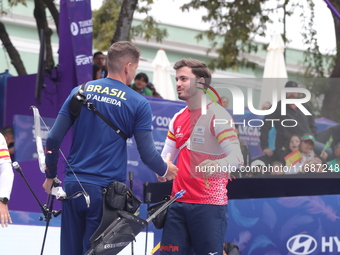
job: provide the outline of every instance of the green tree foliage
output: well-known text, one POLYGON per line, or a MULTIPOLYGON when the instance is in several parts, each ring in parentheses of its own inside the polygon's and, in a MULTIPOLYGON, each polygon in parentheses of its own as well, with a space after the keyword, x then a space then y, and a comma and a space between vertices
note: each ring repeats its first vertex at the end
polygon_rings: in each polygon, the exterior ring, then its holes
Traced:
POLYGON ((149 16, 143 20, 141 24, 132 27, 132 35, 135 36, 141 36, 148 41, 152 38, 155 38, 157 42, 161 42, 168 34, 166 30, 167 29, 161 29, 159 28, 157 23, 154 19, 153 17, 149 16))
MULTIPOLYGON (((138 12, 147 14, 150 9, 148 6, 154 2, 150 0, 104 0, 102 7, 98 10, 93 12, 93 28, 94 48, 101 50, 107 50, 115 33, 117 23, 120 18, 125 18, 124 23, 126 22, 130 24, 132 23, 132 15, 127 18, 131 20, 126 20, 126 17, 121 17, 120 14, 121 7, 124 3, 133 7, 138 12), (138 3, 136 6, 129 4, 133 2, 138 3), (143 4, 140 7, 138 4, 143 4)), ((51 44, 51 39, 52 31, 48 26, 46 15, 46 8, 50 12, 56 25, 57 33, 59 29, 59 12, 55 4, 54 0, 34 0, 35 6, 33 14, 37 22, 37 32, 39 33, 40 29, 44 30, 46 45, 46 67, 54 67, 53 54, 51 44)), ((131 32, 127 38, 122 38, 125 40, 129 40, 134 36, 141 36, 148 40, 154 38, 158 41, 160 41, 167 36, 166 30, 158 28, 156 21, 151 17, 147 16, 139 25, 132 27, 128 26, 131 32)), ((4 24, 0 20, 0 38, 9 55, 11 62, 16 68, 18 75, 26 75, 27 73, 19 53, 12 43, 9 37, 4 24)), ((20 4, 26 5, 26 0, 8 0, 8 5, 10 8, 20 4)), ((0 15, 7 15, 10 11, 4 9, 3 3, 5 0, 0 0, 0 15)), ((119 32, 115 34, 121 39, 119 32)), ((134 12, 133 8, 130 12, 134 12)))
MULTIPOLYGON (((57 9, 53 0, 34 0, 34 9, 33 14, 36 20, 37 28, 38 35, 40 36, 40 31, 43 30, 46 44, 46 60, 45 65, 48 69, 54 66, 53 54, 51 44, 52 29, 48 25, 46 14, 46 7, 49 10, 56 24, 57 29, 58 31, 58 27, 59 13, 57 9)), ((12 63, 16 70, 19 75, 26 75, 27 73, 24 65, 22 61, 19 53, 14 46, 11 41, 8 35, 5 25, 0 21, 0 39, 7 51, 12 63)), ((11 8, 19 4, 22 4, 26 6, 26 0, 8 0, 8 6, 11 8)), ((5 0, 0 0, 0 15, 7 15, 10 10, 5 10, 3 2, 5 0)))
MULTIPOLYGON (((26 6, 26 0, 7 0, 8 2, 9 7, 11 7, 15 6, 20 3, 26 6)), ((4 2, 4 0, 0 0, 0 13, 1 15, 9 13, 8 12, 8 10, 5 10, 3 2, 4 2)))
MULTIPOLYGON (((25 75, 28 73, 27 72, 24 65, 22 61, 19 53, 16 49, 12 43, 8 34, 5 26, 3 22, 0 21, 0 39, 6 50, 11 60, 11 62, 19 75, 25 75)), ((20 3, 26 6, 26 0, 8 0, 9 6, 10 8, 20 3)), ((0 16, 2 16, 6 15, 10 12, 4 8, 3 0, 0 0, 0 16)))
MULTIPOLYGON (((108 49, 112 42, 117 27, 117 23, 120 16, 121 11, 121 7, 124 1, 122 0, 104 0, 101 8, 93 12, 93 36, 94 48, 104 51, 108 49)), ((154 2, 151 0, 140 0, 137 5, 135 11, 137 12, 146 14, 147 16, 139 25, 131 26, 130 31, 128 38, 123 37, 122 40, 131 40, 135 36, 141 36, 147 40, 147 41, 154 37, 158 41, 160 41, 167 36, 167 30, 159 28, 157 23, 152 17, 148 16, 148 12, 150 9, 150 5, 154 2)))
POLYGON ((92 12, 93 18, 93 40, 94 48, 104 51, 108 49, 110 45, 111 40, 115 30, 119 15, 120 11, 120 7, 123 1, 124 0, 116 0, 112 1, 104 0, 102 6, 97 10, 92 12))
POLYGON ((210 24, 210 29, 206 31, 202 32, 197 35, 197 39, 200 40, 205 36, 211 41, 211 50, 215 49, 219 56, 208 64, 211 69, 220 69, 224 70, 229 68, 236 69, 240 67, 249 67, 254 68, 255 64, 247 60, 243 55, 247 53, 256 53, 259 45, 253 41, 255 35, 265 36, 267 24, 271 22, 269 15, 274 9, 265 9, 264 4, 269 0, 247 0, 231 1, 207 0, 203 1, 197 0, 193 0, 180 8, 184 11, 188 11, 192 8, 195 9, 205 8, 207 11, 207 15, 203 16, 202 20, 210 24))
MULTIPOLYGON (((338 99, 340 95, 340 85, 339 87, 340 69, 340 22, 336 16, 332 13, 335 27, 336 43, 336 48, 328 53, 321 54, 317 38, 317 32, 314 21, 315 15, 315 3, 311 0, 307 0, 304 5, 300 3, 300 8, 305 11, 300 14, 305 24, 301 33, 303 37, 303 41, 307 48, 304 54, 304 61, 305 69, 304 76, 310 78, 306 86, 312 95, 312 101, 314 106, 314 110, 317 116, 322 116, 335 121, 340 122, 340 102, 338 99)), ((339 13, 340 10, 340 1, 336 0, 330 1, 330 2, 339 13)))

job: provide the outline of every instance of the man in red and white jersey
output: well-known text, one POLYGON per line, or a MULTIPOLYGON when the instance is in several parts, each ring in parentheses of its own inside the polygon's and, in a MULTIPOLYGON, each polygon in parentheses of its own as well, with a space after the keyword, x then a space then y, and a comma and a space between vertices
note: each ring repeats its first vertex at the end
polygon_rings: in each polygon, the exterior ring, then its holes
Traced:
MULTIPOLYGON (((168 211, 163 232, 161 246, 161 254, 179 254, 188 255, 193 254, 200 255, 211 254, 222 255, 227 225, 227 208, 228 200, 226 187, 228 183, 229 172, 234 171, 244 163, 237 134, 231 123, 232 118, 226 110, 217 103, 204 99, 206 89, 204 84, 210 84, 211 74, 204 62, 192 59, 183 59, 175 63, 174 68, 176 72, 176 86, 179 99, 186 101, 187 106, 175 114, 170 123, 168 133, 162 153, 164 158, 170 153, 172 162, 177 159, 178 174, 173 183, 172 195, 181 190, 186 190, 184 196, 171 205, 168 211)), ((161 181, 165 181, 165 177, 157 177, 161 181)))
POLYGON ((6 141, 3 135, 0 132, 0 223, 2 227, 7 227, 8 223, 12 223, 8 208, 8 204, 12 188, 14 176, 13 170, 11 164, 11 160, 6 141))

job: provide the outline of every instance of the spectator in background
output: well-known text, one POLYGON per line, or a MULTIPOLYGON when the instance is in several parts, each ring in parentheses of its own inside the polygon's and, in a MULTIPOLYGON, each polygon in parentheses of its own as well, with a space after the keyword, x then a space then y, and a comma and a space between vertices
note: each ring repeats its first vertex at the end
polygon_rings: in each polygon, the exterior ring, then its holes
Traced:
MULTIPOLYGON (((301 155, 302 153, 302 158, 300 162, 301 166, 301 172, 305 173, 312 172, 319 172, 319 168, 322 164, 322 160, 318 157, 317 156, 314 151, 315 139, 311 134, 306 134, 301 137, 300 149, 301 155)), ((323 155, 323 156, 324 161, 327 157, 327 153, 323 155)))
POLYGON ((154 97, 162 98, 162 97, 156 90, 154 86, 151 82, 148 82, 147 87, 148 88, 152 91, 153 98, 154 97))
POLYGON ((266 102, 262 104, 261 110, 267 110, 271 108, 272 104, 270 102, 266 102))
POLYGON ((222 106, 223 107, 227 109, 229 105, 229 98, 224 96, 222 98, 221 96, 222 106))
POLYGON ((246 177, 258 177, 264 174, 263 169, 266 165, 262 160, 256 159, 251 164, 251 171, 247 173, 246 172, 246 177))
POLYGON ((296 135, 292 135, 288 142, 287 149, 285 157, 284 157, 287 168, 286 169, 285 174, 295 174, 301 171, 300 164, 295 164, 300 161, 302 156, 299 150, 300 148, 301 140, 300 136, 296 135))
POLYGON ((14 161, 14 130, 12 126, 6 126, 0 130, 0 133, 4 136, 8 149, 8 150, 10 154, 11 160, 14 161))
MULTIPOLYGON (((286 115, 281 115, 281 101, 279 101, 275 110, 272 114, 265 116, 264 120, 275 119, 280 120, 273 122, 277 133, 275 141, 275 150, 269 149, 268 137, 269 132, 272 127, 272 121, 264 121, 264 125, 260 129, 261 133, 260 137, 261 147, 264 153, 274 161, 278 160, 284 163, 284 157, 286 154, 286 142, 294 133, 301 136, 306 133, 310 134, 315 135, 317 130, 313 115, 306 115, 294 104, 286 105, 286 115), (286 121, 286 125, 290 125, 290 123, 298 123, 292 128, 281 126, 281 122, 287 119, 295 120, 295 122, 291 121, 286 121)), ((291 99, 296 99, 299 97, 299 93, 295 92, 286 92, 286 98, 291 99)), ((288 81, 285 86, 286 87, 295 88, 299 87, 297 83, 293 81, 288 81)), ((310 108, 307 104, 304 103, 302 104, 311 114, 312 112, 310 108)))
POLYGON ((288 149, 287 151, 288 153, 299 150, 299 148, 301 141, 300 137, 297 135, 293 135, 289 140, 288 147, 287 145, 288 149))
MULTIPOLYGON (((301 137, 301 139, 300 148, 302 152, 303 153, 307 153, 308 149, 302 149, 303 144, 304 144, 308 141, 310 142, 311 148, 309 149, 309 153, 313 153, 315 157, 319 156, 315 153, 314 148, 315 150, 315 141, 316 143, 315 137, 310 134, 306 134, 301 137)), ((328 156, 327 152, 326 152, 323 150, 320 156, 320 157, 323 161, 327 161, 326 160, 328 156)))
POLYGON ((93 67, 93 80, 94 80, 107 77, 108 71, 107 73, 106 59, 105 55, 102 52, 98 51, 99 52, 95 52, 93 56, 93 65, 97 65, 97 67, 93 67), (100 75, 97 74, 100 73, 100 75), (99 71, 98 69, 99 67, 99 71), (97 78, 98 77, 100 78, 97 78))
POLYGON ((340 170, 340 137, 338 137, 338 138, 334 140, 331 146, 334 154, 337 157, 331 161, 327 162, 328 168, 330 171, 335 172, 339 172, 340 170))
POLYGON ((275 161, 270 165, 272 166, 272 170, 269 173, 272 175, 280 175, 284 174, 283 165, 280 161, 275 161))
MULTIPOLYGON (((275 127, 274 126, 269 130, 268 137, 268 148, 273 151, 275 151, 275 147, 276 131, 275 127)), ((268 102, 263 103, 261 109, 262 110, 267 110, 271 108, 272 106, 272 104, 271 103, 267 101, 268 102)), ((265 162, 265 163, 269 164, 273 162, 273 158, 270 156, 269 156, 266 154, 264 158, 265 162)))
POLYGON ((2 227, 8 226, 8 223, 12 223, 8 208, 8 203, 9 201, 13 183, 14 175, 11 164, 11 161, 6 141, 3 135, 1 133, 0 135, 0 222, 2 227))
POLYGON ((239 138, 239 125, 237 124, 235 124, 235 130, 239 139, 240 143, 241 150, 243 157, 245 167, 246 166, 250 166, 250 162, 252 161, 249 149, 247 143, 246 143, 239 138))
POLYGON ((144 73, 139 73, 135 76, 134 81, 135 81, 134 85, 133 83, 131 88, 140 94, 149 96, 153 96, 152 92, 147 86, 147 85, 149 82, 148 76, 144 73))
MULTIPOLYGON (((285 173, 286 174, 294 174, 302 172, 302 173, 309 172, 319 172, 319 168, 322 164, 322 160, 316 155, 314 151, 315 139, 313 135, 309 134, 306 134, 301 137, 301 141, 298 136, 294 135, 291 137, 288 147, 291 152, 286 155, 285 159, 287 167, 285 173), (296 149, 298 143, 299 145, 299 150, 296 149), (313 171, 309 171, 310 169, 314 169, 313 171)), ((326 159, 327 157, 327 153, 323 152, 323 158, 326 159)))
POLYGON ((100 65, 94 64, 93 65, 93 80, 101 79, 102 71, 100 67, 98 66, 100 65))

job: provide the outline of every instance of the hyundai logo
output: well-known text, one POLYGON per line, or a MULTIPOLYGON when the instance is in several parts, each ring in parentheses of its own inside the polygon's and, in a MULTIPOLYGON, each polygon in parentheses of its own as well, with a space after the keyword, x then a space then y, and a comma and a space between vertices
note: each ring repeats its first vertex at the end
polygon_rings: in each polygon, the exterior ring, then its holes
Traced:
POLYGON ((317 243, 315 239, 311 236, 303 234, 299 234, 301 235, 296 235, 292 237, 288 240, 286 245, 288 250, 293 254, 298 255, 306 255, 312 253, 317 247, 317 243))

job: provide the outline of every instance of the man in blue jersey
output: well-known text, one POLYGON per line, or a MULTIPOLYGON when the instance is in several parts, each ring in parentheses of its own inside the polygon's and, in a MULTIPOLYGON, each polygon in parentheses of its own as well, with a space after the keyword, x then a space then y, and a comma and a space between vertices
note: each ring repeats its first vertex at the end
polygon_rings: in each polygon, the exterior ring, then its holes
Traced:
MULTIPOLYGON (((70 195, 84 188, 91 198, 90 206, 88 209, 83 196, 76 199, 67 199, 63 201, 62 210, 61 237, 61 255, 69 254, 76 255, 85 254, 90 247, 90 238, 100 224, 102 212, 102 189, 114 181, 126 182, 127 154, 126 141, 93 112, 87 109, 84 104, 77 119, 73 123, 69 109, 70 100, 79 87, 76 87, 71 93, 60 110, 55 123, 49 134, 46 144, 46 179, 43 185, 46 192, 50 193, 52 184, 57 175, 57 168, 58 152, 62 139, 73 124, 73 133, 72 144, 69 154, 64 185, 65 192, 70 195)), ((85 97, 93 103, 96 109, 130 138, 134 136, 143 162, 153 171, 160 176, 165 176, 169 181, 177 175, 178 168, 170 162, 164 162, 160 155, 156 151, 152 137, 151 128, 152 117, 151 108, 147 100, 142 96, 127 86, 136 75, 140 54, 139 49, 131 43, 121 41, 111 45, 108 51, 108 74, 107 78, 88 82, 85 88, 85 97)))

